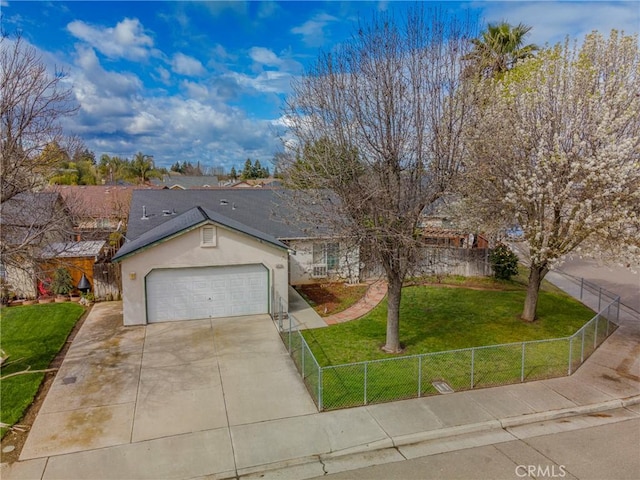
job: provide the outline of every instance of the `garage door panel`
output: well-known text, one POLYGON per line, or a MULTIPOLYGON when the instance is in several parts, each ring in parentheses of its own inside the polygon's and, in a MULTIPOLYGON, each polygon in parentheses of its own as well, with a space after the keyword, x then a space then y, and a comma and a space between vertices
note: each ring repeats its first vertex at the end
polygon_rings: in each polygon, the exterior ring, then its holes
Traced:
POLYGON ((149 323, 178 320, 259 314, 268 313, 268 271, 263 265, 245 265, 241 266, 165 269, 154 270, 146 277, 147 303, 147 319, 149 323))

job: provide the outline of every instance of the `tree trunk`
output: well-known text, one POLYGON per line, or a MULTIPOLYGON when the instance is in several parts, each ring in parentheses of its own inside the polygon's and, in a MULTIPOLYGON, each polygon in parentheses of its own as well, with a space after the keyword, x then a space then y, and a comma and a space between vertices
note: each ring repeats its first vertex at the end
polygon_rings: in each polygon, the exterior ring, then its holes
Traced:
POLYGON ((382 350, 388 353, 396 353, 400 352, 399 329, 399 323, 400 305, 402 290, 402 279, 398 276, 387 275, 388 288, 387 299, 388 304, 386 334, 386 342, 382 350))
POLYGON ((541 283, 548 271, 548 269, 544 266, 531 266, 528 282, 527 292, 525 300, 524 309, 521 318, 526 321, 533 322, 536 318, 537 305, 541 283))

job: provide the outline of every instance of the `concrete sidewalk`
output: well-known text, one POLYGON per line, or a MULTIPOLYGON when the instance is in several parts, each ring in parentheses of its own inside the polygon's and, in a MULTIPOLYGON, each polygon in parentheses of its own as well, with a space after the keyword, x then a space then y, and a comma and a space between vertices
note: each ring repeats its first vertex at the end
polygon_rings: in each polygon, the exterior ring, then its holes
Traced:
POLYGON ((385 280, 378 280, 369 286, 363 298, 350 307, 341 312, 335 314, 324 318, 323 320, 329 325, 350 321, 361 317, 366 314, 379 304, 386 295, 387 293, 387 284, 385 280))
MULTIPOLYGON (((640 417, 640 319, 634 311, 621 310, 621 326, 572 376, 529 383, 482 389, 323 413, 306 413, 292 411, 290 415, 266 421, 249 421, 224 428, 211 428, 146 440, 132 438, 129 443, 66 454, 31 459, 2 468, 2 479, 35 478, 147 479, 214 478, 278 478, 305 479, 375 464, 399 461, 440 452, 507 441, 528 436, 544 431, 583 428, 586 422, 594 425, 640 417), (578 414, 593 414, 578 419, 578 414)), ((266 399, 246 398, 247 404, 256 411, 257 419, 266 399)), ((576 287, 568 280, 557 279, 553 275, 550 279, 569 291, 576 287)), ((179 422, 181 413, 177 411, 171 422, 179 422)), ((157 423, 167 422, 167 418, 156 418, 157 423)))

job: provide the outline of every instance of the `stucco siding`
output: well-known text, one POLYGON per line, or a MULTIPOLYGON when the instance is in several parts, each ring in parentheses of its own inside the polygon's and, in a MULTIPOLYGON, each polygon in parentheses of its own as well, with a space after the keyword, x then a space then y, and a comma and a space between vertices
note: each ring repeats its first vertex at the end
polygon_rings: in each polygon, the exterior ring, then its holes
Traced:
POLYGON ((122 260, 122 294, 125 325, 146 324, 146 303, 145 278, 153 269, 168 268, 244 265, 249 264, 262 264, 268 269, 270 286, 277 292, 286 304, 288 300, 288 286, 287 251, 245 235, 218 226, 216 226, 216 247, 201 247, 201 227, 150 247, 122 260))
POLYGON ((290 248, 296 252, 289 257, 289 270, 290 268, 289 280, 292 285, 299 285, 330 281, 341 281, 358 282, 360 278, 359 251, 358 247, 354 246, 349 246, 343 242, 339 242, 339 257, 338 268, 331 270, 327 270, 327 276, 314 276, 314 265, 318 265, 314 262, 313 253, 313 247, 314 243, 326 243, 328 240, 295 240, 289 242, 290 248))

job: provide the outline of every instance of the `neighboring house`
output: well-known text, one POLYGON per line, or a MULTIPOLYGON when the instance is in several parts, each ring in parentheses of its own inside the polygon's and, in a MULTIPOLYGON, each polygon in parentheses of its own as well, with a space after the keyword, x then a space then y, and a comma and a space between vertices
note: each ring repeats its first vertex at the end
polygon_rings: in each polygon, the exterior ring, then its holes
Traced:
POLYGON ((422 235, 424 246, 461 248, 482 249, 489 249, 489 241, 481 234, 476 234, 470 233, 460 230, 449 228, 435 227, 422 227, 422 235))
POLYGON ((350 276, 350 280, 357 281, 359 277, 358 249, 350 249, 320 229, 303 229, 289 220, 294 216, 281 192, 270 189, 217 189, 213 190, 161 191, 134 191, 127 228, 127 241, 114 257, 122 266, 124 316, 126 325, 141 324, 174 320, 272 313, 276 311, 276 298, 281 298, 286 309, 289 285, 350 276))
POLYGON ((220 183, 220 187, 243 188, 263 188, 267 187, 272 188, 282 188, 282 183, 280 179, 270 177, 268 178, 257 179, 237 180, 230 180, 220 183))
POLYGON ((114 232, 124 230, 131 200, 131 196, 134 189, 140 187, 128 186, 105 185, 89 186, 72 186, 61 185, 51 187, 52 190, 61 194, 73 218, 75 236, 74 240, 79 241, 102 240, 108 240, 110 235, 114 232))
POLYGON ((419 254, 420 258, 416 263, 417 274, 438 275, 486 276, 492 274, 489 258, 489 241, 482 233, 473 233, 457 227, 447 216, 447 199, 440 198, 422 212, 419 224, 422 237, 422 243, 424 247, 419 254))
POLYGON ((36 298, 38 281, 42 281, 45 275, 39 264, 41 253, 46 246, 52 243, 72 240, 73 227, 69 213, 60 194, 55 192, 23 192, 9 199, 0 206, 0 238, 2 258, 0 271, 4 272, 4 280, 18 296, 26 298, 36 298))
POLYGON ((166 189, 175 189, 184 190, 200 188, 213 188, 218 186, 218 176, 190 176, 178 174, 167 174, 161 179, 151 179, 150 181, 152 185, 166 189))

